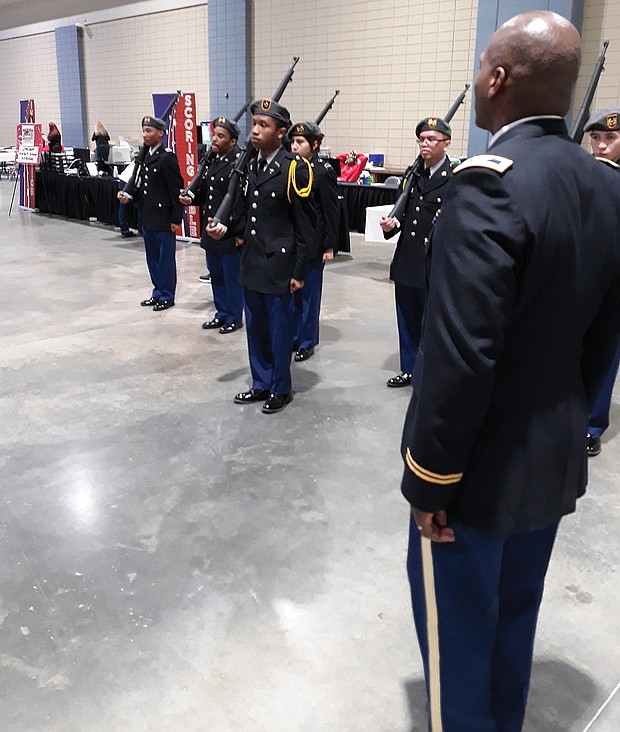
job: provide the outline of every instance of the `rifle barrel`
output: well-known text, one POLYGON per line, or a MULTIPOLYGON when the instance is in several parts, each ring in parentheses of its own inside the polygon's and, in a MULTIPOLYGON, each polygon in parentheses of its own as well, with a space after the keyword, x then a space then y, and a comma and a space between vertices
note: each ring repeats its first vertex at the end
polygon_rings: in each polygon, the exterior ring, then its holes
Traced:
MULTIPOLYGON (((421 156, 419 155, 410 167, 405 171, 405 184, 394 205, 388 216, 390 218, 399 218, 403 215, 414 184, 419 177, 423 169, 424 162, 421 156)), ((447 122, 451 120, 462 103, 471 84, 466 84, 462 92, 459 94, 443 119, 447 122)))

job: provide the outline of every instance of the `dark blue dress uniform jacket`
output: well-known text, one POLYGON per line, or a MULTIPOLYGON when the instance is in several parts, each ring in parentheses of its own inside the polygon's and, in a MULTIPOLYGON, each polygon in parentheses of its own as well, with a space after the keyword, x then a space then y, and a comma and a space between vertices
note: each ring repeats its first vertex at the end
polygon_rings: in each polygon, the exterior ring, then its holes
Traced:
POLYGON ((330 249, 337 250, 338 244, 340 213, 340 203, 338 198, 337 179, 336 173, 329 163, 322 161, 317 154, 310 159, 314 177, 312 188, 316 219, 315 234, 310 245, 309 260, 321 260, 325 250, 330 249))
POLYGON ((170 232, 170 224, 181 224, 184 207, 178 200, 180 192, 184 186, 176 155, 160 146, 152 156, 146 155, 139 178, 139 193, 143 205, 142 216, 143 227, 149 230, 170 232))
POLYGON ((620 199, 616 171, 606 169, 568 138, 563 120, 538 120, 519 124, 494 143, 484 165, 457 168, 429 245, 430 282, 423 337, 413 376, 414 393, 405 422, 402 447, 405 469, 401 490, 414 507, 427 511, 445 509, 453 516, 478 529, 510 533, 547 527, 574 510, 577 498, 585 492, 587 477, 585 443, 588 415, 618 345, 620 326, 620 199))
MULTIPOLYGON (((452 176, 451 161, 447 157, 441 166, 430 179, 421 179, 413 188, 404 213, 399 222, 401 227, 383 234, 387 240, 400 232, 390 269, 390 280, 412 287, 425 288, 425 270, 426 246, 433 221, 443 203, 446 187, 452 176)), ((407 183, 403 180, 403 186, 407 183)))
POLYGON ((230 225, 226 234, 222 239, 216 240, 209 236, 205 230, 209 217, 213 218, 228 190, 231 171, 241 152, 240 147, 236 146, 225 155, 212 161, 203 180, 193 204, 201 207, 201 222, 202 228, 201 247, 210 251, 229 253, 235 252, 237 248, 234 239, 234 226, 236 206, 233 210, 232 225, 230 225))
POLYGON ((257 174, 257 158, 249 165, 245 207, 246 222, 241 251, 241 284, 253 291, 269 294, 284 294, 289 292, 290 279, 303 280, 307 271, 309 251, 315 224, 315 217, 311 194, 304 197, 295 191, 295 187, 289 182, 289 170, 294 163, 295 171, 295 184, 298 191, 305 192, 310 184, 310 167, 306 161, 281 148, 263 173, 257 174))

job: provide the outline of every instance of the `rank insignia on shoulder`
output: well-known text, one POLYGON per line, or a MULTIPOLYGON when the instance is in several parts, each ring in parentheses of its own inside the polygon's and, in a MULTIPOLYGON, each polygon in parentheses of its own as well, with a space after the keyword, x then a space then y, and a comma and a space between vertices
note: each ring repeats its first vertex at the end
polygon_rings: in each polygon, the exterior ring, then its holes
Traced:
POLYGON ((500 174, 502 174, 512 167, 513 161, 505 157, 488 154, 482 154, 469 158, 455 168, 452 172, 455 174, 468 168, 480 167, 492 170, 500 174))

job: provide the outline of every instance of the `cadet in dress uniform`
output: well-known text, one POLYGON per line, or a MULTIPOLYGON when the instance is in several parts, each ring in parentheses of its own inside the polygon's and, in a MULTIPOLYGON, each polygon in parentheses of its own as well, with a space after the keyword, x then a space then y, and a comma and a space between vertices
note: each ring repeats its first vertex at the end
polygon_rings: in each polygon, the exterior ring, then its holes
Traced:
MULTIPOLYGON (((599 110, 593 113, 584 130, 589 133, 591 147, 594 154, 601 162, 608 165, 620 173, 620 108, 599 110)), ((620 349, 619 349, 593 407, 590 417, 587 438, 587 450, 588 456, 593 457, 601 453, 601 437, 609 425, 612 395, 620 364, 620 349)), ((601 191, 600 195, 605 196, 606 191, 601 191)), ((617 185, 620 186, 620 178, 617 185)))
POLYGON ((312 189, 316 220, 316 225, 309 252, 309 263, 308 272, 302 290, 295 294, 296 316, 296 329, 294 343, 296 347, 295 361, 304 361, 312 356, 319 341, 319 323, 324 269, 326 261, 332 261, 337 244, 340 212, 339 205, 336 173, 330 165, 320 159, 318 153, 324 136, 316 123, 309 121, 296 124, 288 132, 292 152, 310 161, 314 177, 312 189))
POLYGON ((493 133, 488 154, 471 158, 454 170, 449 196, 431 234, 427 256, 430 277, 422 340, 413 375, 413 393, 404 428, 402 451, 405 467, 401 490, 412 506, 408 566, 415 623, 425 668, 432 732, 518 732, 522 727, 529 684, 536 622, 549 559, 560 517, 573 511, 586 486, 587 458, 583 439, 591 406, 618 347, 620 328, 620 195, 615 176, 571 140, 562 117, 567 113, 579 69, 580 37, 574 25, 556 13, 537 11, 518 15, 500 27, 481 56, 475 88, 476 125, 493 133))
POLYGON ((380 225, 387 239, 400 232, 390 270, 390 279, 394 281, 401 373, 387 380, 387 387, 403 387, 409 385, 421 337, 421 328, 425 299, 425 267, 426 247, 432 224, 441 208, 447 186, 452 174, 451 162, 446 154, 451 142, 451 127, 439 117, 427 117, 419 122, 415 131, 424 165, 423 173, 413 187, 404 213, 401 220, 383 216, 380 220, 380 225))
MULTIPOLYGON (((241 282, 244 288, 247 339, 253 387, 236 395, 234 401, 239 404, 263 402, 262 411, 268 414, 281 411, 292 399, 292 389, 290 367, 294 330, 293 294, 303 286, 308 264, 308 252, 315 220, 311 194, 313 172, 307 161, 286 151, 281 144, 291 123, 287 109, 271 100, 263 99, 251 105, 252 121, 251 145, 259 152, 249 167, 245 196, 246 224, 235 228, 242 235, 241 264, 241 282)), ((220 236, 225 226, 219 223, 213 235, 220 236)))
POLYGON ((193 201, 190 196, 180 196, 179 200, 185 205, 201 205, 201 220, 203 224, 201 247, 206 250, 206 258, 216 311, 214 319, 202 323, 203 329, 217 329, 222 334, 229 334, 242 327, 243 313, 243 291, 239 280, 240 272, 240 253, 235 241, 234 232, 232 226, 220 240, 209 236, 207 226, 209 219, 214 217, 228 189, 230 180, 230 172, 241 152, 237 144, 240 132, 237 123, 222 116, 213 121, 214 126, 211 149, 214 156, 193 201))
POLYGON ((124 204, 135 195, 142 200, 142 233, 145 245, 147 265, 153 286, 152 296, 141 302, 141 306, 151 306, 154 311, 165 310, 175 305, 176 275, 176 230, 182 221, 183 207, 179 200, 179 193, 183 187, 183 181, 176 156, 162 147, 162 140, 166 127, 165 122, 157 117, 145 116, 142 120, 143 142, 148 151, 134 184, 118 194, 119 200, 124 204))

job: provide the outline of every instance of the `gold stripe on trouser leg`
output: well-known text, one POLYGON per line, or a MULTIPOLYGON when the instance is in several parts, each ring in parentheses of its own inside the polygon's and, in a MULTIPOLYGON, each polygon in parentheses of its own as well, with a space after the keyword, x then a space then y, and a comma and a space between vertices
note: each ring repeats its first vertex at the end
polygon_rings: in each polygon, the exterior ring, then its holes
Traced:
POLYGON ((420 537, 424 588, 427 622, 428 666, 429 677, 428 681, 430 708, 431 732, 442 732, 441 704, 440 665, 438 617, 435 591, 434 572, 432 554, 432 545, 430 539, 420 537))

